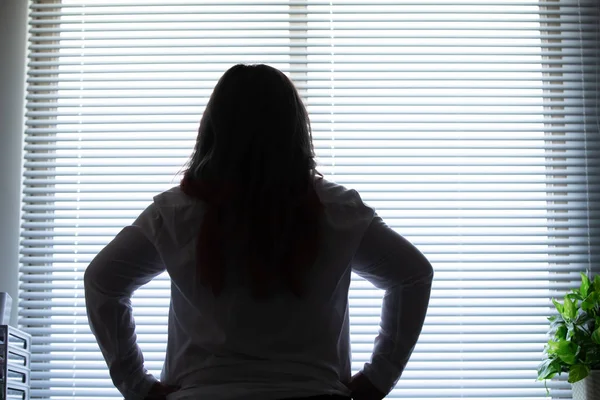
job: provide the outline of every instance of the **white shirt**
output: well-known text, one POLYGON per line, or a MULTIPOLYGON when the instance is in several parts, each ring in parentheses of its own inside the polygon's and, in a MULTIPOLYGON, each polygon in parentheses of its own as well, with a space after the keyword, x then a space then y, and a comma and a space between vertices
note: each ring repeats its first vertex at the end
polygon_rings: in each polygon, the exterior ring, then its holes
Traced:
POLYGON ((153 202, 131 226, 125 227, 96 257, 85 272, 85 294, 89 321, 109 368, 112 380, 127 400, 143 399, 157 379, 144 369, 142 354, 136 343, 130 298, 135 290, 166 270, 172 279, 166 359, 160 379, 164 383, 179 386, 181 390, 169 396, 169 400, 207 399, 211 400, 254 399, 269 400, 332 394, 350 396, 347 387, 351 372, 351 356, 349 330, 348 295, 352 270, 385 291, 380 331, 371 360, 362 371, 378 389, 387 394, 394 386, 406 365, 420 333, 427 308, 433 274, 432 266, 417 249, 385 224, 372 209, 364 204, 356 191, 319 179, 315 183, 318 196, 324 206, 319 255, 309 274, 307 291, 302 299, 291 295, 280 295, 266 301, 253 300, 242 278, 227 280, 224 291, 216 298, 208 287, 195 286, 195 243, 205 208, 203 202, 187 196, 177 187, 156 196, 153 202))

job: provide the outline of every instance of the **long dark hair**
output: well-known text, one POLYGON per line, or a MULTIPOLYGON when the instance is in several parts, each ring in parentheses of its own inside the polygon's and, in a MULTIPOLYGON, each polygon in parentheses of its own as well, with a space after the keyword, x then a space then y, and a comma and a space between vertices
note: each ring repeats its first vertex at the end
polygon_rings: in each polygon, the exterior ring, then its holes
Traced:
POLYGON ((181 184, 184 193, 205 201, 207 208, 197 240, 197 266, 200 283, 211 288, 217 296, 226 284, 227 243, 233 240, 246 245, 235 249, 238 257, 244 261, 252 293, 258 297, 268 296, 278 287, 286 287, 298 296, 303 294, 306 274, 316 259, 319 239, 319 217, 322 207, 314 188, 314 180, 318 179, 308 114, 299 94, 290 79, 280 71, 267 65, 239 65, 229 68, 217 83, 201 118, 197 142, 181 184))

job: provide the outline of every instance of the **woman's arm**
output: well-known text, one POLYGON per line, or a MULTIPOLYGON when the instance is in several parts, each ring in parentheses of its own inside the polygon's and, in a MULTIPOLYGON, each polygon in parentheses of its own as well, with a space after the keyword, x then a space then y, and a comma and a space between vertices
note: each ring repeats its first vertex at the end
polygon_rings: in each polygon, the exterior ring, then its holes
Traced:
MULTIPOLYGON (((140 226, 127 226, 98 254, 87 268, 84 278, 87 314, 90 326, 109 368, 110 375, 114 384, 127 400, 143 400, 158 380, 146 372, 143 356, 136 342, 135 323, 132 315, 131 296, 134 291, 164 271, 165 267, 154 245, 140 226)), ((148 209, 140 218, 151 213, 148 209)))
POLYGON ((362 373, 384 396, 392 390, 402 373, 411 355, 421 331, 427 311, 433 275, 432 266, 419 250, 404 238, 386 225, 380 217, 375 216, 365 234, 352 262, 353 271, 379 288, 385 290, 382 309, 380 332, 376 339, 371 361, 365 365, 362 373))

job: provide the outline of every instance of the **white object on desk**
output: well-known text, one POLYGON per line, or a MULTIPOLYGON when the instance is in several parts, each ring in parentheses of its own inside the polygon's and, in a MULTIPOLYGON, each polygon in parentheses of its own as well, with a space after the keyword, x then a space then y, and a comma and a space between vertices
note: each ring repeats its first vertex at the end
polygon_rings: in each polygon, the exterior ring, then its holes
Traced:
POLYGON ((12 298, 8 293, 4 292, 0 292, 0 325, 9 325, 10 323, 12 311, 12 298))

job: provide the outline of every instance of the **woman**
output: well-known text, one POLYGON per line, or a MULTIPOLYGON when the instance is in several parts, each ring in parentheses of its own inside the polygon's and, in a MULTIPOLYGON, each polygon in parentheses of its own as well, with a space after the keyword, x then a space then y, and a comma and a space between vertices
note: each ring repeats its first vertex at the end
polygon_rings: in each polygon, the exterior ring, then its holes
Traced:
POLYGON ((308 114, 292 82, 281 72, 265 65, 237 65, 228 70, 218 82, 203 114, 195 149, 180 185, 155 197, 153 202, 132 225, 125 228, 94 259, 85 273, 86 301, 90 325, 109 367, 112 380, 127 400, 188 399, 339 399, 380 400, 395 386, 414 348, 426 314, 433 272, 430 264, 418 250, 389 227, 361 199, 357 192, 327 181, 316 172, 308 114), (166 358, 160 381, 147 373, 136 339, 130 301, 132 292, 166 270, 172 281, 166 358), (351 378, 348 296, 352 270, 385 291, 380 330, 371 359, 358 374, 351 378))

